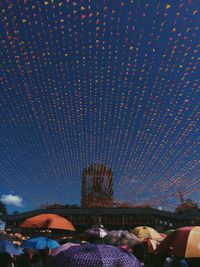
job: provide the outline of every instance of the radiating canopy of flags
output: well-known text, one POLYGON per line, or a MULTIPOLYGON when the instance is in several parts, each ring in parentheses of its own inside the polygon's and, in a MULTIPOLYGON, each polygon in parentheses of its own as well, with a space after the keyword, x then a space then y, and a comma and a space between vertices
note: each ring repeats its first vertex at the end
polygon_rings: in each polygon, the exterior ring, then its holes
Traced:
POLYGON ((80 203, 82 170, 91 164, 101 163, 111 168, 114 175, 114 195, 116 201, 128 201, 137 204, 145 204, 166 209, 173 209, 179 201, 178 191, 183 192, 184 198, 192 198, 195 202, 199 201, 199 164, 198 129, 199 109, 198 105, 199 87, 199 24, 198 1, 187 0, 173 1, 101 0, 97 1, 49 0, 44 1, 8 0, 1 2, 1 20, 0 121, 0 193, 12 192, 22 195, 27 205, 39 206, 43 202, 80 203))

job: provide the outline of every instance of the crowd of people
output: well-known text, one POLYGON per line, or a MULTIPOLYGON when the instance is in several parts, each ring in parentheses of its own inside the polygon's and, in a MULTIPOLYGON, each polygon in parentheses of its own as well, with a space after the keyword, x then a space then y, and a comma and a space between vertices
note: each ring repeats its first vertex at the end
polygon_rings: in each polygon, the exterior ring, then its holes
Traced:
POLYGON ((123 242, 113 239, 109 241, 105 234, 102 238, 97 234, 84 233, 79 235, 58 237, 53 236, 44 237, 50 240, 56 240, 58 245, 56 249, 59 248, 62 253, 65 244, 65 252, 66 261, 59 258, 59 253, 54 253, 56 248, 52 248, 48 244, 41 249, 32 248, 23 246, 25 240, 31 240, 34 236, 22 236, 21 234, 15 235, 4 232, 0 241, 0 267, 56 267, 69 266, 74 267, 83 266, 87 267, 98 266, 110 267, 114 266, 123 267, 177 267, 200 267, 200 257, 178 257, 173 254, 173 248, 170 247, 167 253, 159 253, 158 249, 149 247, 149 240, 145 238, 137 240, 131 243, 127 238, 131 238, 127 235, 128 231, 119 230, 124 237, 123 242), (8 241, 14 243, 14 248, 20 248, 21 252, 16 253, 5 249, 3 249, 3 241, 5 244, 6 237, 13 237, 8 241), (113 262, 109 259, 107 260, 106 252, 101 253, 102 261, 103 263, 98 265, 97 255, 100 249, 106 251, 110 251, 113 262), (80 253, 85 256, 84 263, 80 259, 80 263, 76 263, 80 253), (96 253, 94 257, 91 258, 88 253, 96 253), (61 266, 57 261, 57 257, 62 262, 61 266), (77 254, 74 261, 73 254, 77 254), (93 266, 93 261, 97 261, 93 266), (88 257, 88 265, 86 259, 88 257))

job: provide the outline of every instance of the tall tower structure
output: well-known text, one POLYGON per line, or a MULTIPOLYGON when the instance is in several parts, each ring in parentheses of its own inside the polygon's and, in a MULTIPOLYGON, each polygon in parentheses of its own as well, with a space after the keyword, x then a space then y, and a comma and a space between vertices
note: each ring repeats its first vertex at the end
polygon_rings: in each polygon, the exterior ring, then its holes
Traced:
POLYGON ((82 175, 82 193, 81 206, 85 208, 96 207, 112 207, 113 205, 113 174, 111 169, 101 164, 97 164, 99 165, 92 165, 87 168, 84 169, 82 175))

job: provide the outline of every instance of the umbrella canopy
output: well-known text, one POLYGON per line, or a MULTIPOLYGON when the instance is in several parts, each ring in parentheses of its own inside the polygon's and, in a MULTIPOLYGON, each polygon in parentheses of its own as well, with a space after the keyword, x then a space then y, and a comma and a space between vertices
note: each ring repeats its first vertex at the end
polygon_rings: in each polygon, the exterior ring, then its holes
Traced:
POLYGON ((85 231, 86 235, 98 238, 103 238, 110 232, 107 229, 106 230, 102 224, 99 225, 95 225, 90 228, 89 229, 85 231))
POLYGON ((50 254, 51 256, 55 256, 61 252, 62 251, 64 251, 74 246, 78 246, 82 244, 72 243, 68 242, 68 243, 61 245, 58 247, 54 249, 52 249, 50 254))
POLYGON ((60 216, 56 214, 41 214, 27 219, 19 226, 26 228, 45 228, 58 229, 62 229, 66 230, 75 231, 75 229, 71 222, 63 217, 60 216))
POLYGON ((62 238, 58 240, 57 240, 60 245, 62 245, 68 243, 72 243, 81 244, 80 240, 77 239, 72 237, 64 237, 62 238))
POLYGON ((18 255, 23 254, 23 250, 19 247, 14 245, 13 244, 11 241, 5 240, 1 240, 0 243, 0 253, 4 253, 4 252, 14 255, 18 255))
POLYGON ((169 253, 169 252, 173 255, 179 257, 189 258, 196 257, 200 257, 200 228, 199 226, 191 227, 185 227, 179 228, 174 231, 165 238, 157 248, 157 252, 162 253, 169 253))
POLYGON ((161 242, 157 242, 159 241, 153 239, 149 239, 147 238, 148 239, 144 239, 142 243, 144 244, 146 248, 149 253, 154 253, 154 252, 160 243, 161 242))
POLYGON ((44 237, 38 237, 34 238, 24 241, 22 245, 23 248, 38 249, 36 250, 42 249, 49 248, 53 249, 59 247, 59 245, 57 241, 44 237))
POLYGON ((114 267, 118 266, 123 267, 142 267, 141 263, 131 254, 121 249, 109 245, 101 244, 85 244, 80 246, 75 246, 65 251, 63 251, 54 257, 53 257, 51 262, 49 266, 52 267, 78 267, 76 266, 83 267, 89 266, 96 267, 114 267))
POLYGON ((145 238, 153 239, 159 241, 163 240, 163 238, 160 234, 159 232, 158 232, 154 229, 150 227, 142 226, 138 226, 140 227, 135 227, 131 232, 139 238, 142 239, 147 239, 145 238))
POLYGON ((112 230, 114 231, 110 231, 106 237, 104 238, 104 242, 113 245, 122 246, 126 245, 125 246, 131 247, 140 242, 139 241, 139 240, 135 235, 128 231, 124 230, 112 230))
POLYGON ((160 236, 164 238, 162 239, 166 238, 167 234, 163 233, 160 233, 160 236))

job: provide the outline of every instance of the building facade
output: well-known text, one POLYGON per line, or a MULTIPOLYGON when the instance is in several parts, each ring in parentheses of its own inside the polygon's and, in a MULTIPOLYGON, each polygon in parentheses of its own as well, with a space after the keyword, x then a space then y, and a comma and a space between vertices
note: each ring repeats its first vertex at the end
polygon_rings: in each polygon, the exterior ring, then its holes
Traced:
POLYGON ((72 222, 78 232, 82 232, 90 227, 95 224, 101 223, 110 230, 115 229, 132 229, 137 226, 150 226, 160 231, 163 231, 167 229, 175 228, 192 225, 198 225, 198 218, 200 218, 200 210, 196 210, 193 212, 179 214, 150 208, 82 208, 78 208, 58 209, 43 209, 12 215, 6 215, 2 216, 2 220, 6 222, 8 227, 18 227, 26 219, 30 217, 38 215, 44 213, 50 213, 57 214, 66 218, 72 222))

